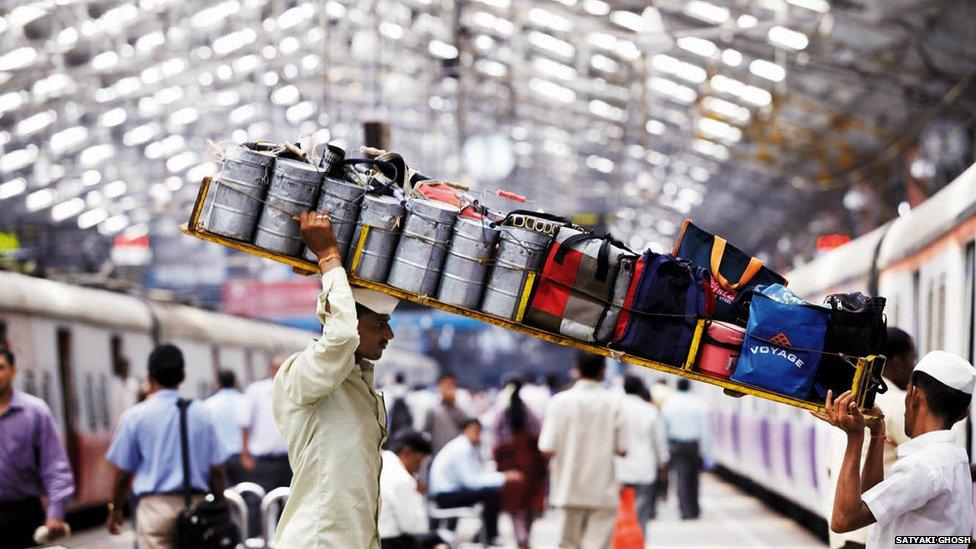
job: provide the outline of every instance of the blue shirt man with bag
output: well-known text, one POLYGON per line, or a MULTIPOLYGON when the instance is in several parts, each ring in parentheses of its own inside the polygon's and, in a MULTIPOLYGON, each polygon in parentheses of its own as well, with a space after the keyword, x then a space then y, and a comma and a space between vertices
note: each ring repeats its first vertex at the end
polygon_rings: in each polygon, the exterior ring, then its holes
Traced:
MULTIPOLYGON (((123 506, 131 489, 138 501, 135 516, 138 545, 141 549, 169 548, 175 546, 176 520, 185 506, 182 494, 184 475, 182 461, 178 386, 184 380, 184 360, 181 351, 175 345, 165 344, 155 348, 149 357, 148 372, 153 393, 149 398, 126 411, 114 436, 106 457, 114 467, 113 500, 109 505, 108 531, 112 534, 120 534, 123 520, 123 506)), ((226 480, 223 464, 229 455, 221 446, 212 417, 203 402, 191 402, 187 408, 187 438, 189 446, 190 482, 195 504, 209 491, 218 499, 223 497, 226 480)))

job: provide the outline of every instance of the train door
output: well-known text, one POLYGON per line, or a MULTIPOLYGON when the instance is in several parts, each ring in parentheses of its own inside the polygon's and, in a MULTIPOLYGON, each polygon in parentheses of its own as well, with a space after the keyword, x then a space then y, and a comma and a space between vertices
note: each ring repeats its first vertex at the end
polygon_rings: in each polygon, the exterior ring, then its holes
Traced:
POLYGON ((79 479, 78 462, 78 441, 77 433, 78 427, 77 423, 79 415, 79 405, 75 391, 75 385, 73 373, 73 343, 70 328, 58 327, 56 331, 56 347, 57 365, 60 382, 60 387, 64 426, 64 435, 67 451, 75 477, 79 479))

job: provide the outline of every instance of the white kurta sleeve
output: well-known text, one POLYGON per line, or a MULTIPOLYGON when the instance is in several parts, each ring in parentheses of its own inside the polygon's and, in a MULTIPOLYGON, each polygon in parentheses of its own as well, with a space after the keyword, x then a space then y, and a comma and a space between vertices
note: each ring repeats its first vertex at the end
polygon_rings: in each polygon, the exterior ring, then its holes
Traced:
POLYGON ((888 523, 893 519, 906 513, 924 506, 927 502, 939 494, 939 484, 930 469, 921 467, 907 468, 894 467, 890 476, 862 494, 862 500, 870 510, 877 522, 881 524, 888 523))
POLYGON ((323 326, 322 337, 309 343, 305 350, 291 356, 282 366, 277 375, 289 399, 299 405, 310 405, 328 395, 346 379, 355 365, 355 353, 359 345, 358 324, 352 292, 343 269, 334 267, 322 276, 322 291, 318 298, 317 315, 323 326))

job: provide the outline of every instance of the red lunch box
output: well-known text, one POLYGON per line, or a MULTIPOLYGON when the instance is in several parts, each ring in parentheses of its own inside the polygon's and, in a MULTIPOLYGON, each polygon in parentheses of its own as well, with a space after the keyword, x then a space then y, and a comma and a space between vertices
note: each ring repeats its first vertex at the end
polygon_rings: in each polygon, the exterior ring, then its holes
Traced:
POLYGON ((716 321, 709 321, 706 326, 699 352, 697 367, 698 371, 724 379, 728 379, 734 371, 743 343, 745 330, 737 325, 716 321))

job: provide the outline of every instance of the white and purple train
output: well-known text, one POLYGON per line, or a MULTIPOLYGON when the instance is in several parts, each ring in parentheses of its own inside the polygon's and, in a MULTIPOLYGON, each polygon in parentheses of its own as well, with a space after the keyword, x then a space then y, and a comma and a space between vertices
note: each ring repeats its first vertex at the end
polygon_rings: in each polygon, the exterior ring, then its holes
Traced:
MULTIPOLYGON (((70 508, 75 511, 106 503, 110 496, 108 463, 103 459, 125 400, 117 397, 123 386, 113 376, 121 360, 128 360, 134 378, 144 380, 147 357, 156 342, 173 342, 182 349, 187 363, 187 375, 180 391, 190 398, 205 398, 213 392, 217 368, 233 369, 241 385, 265 376, 272 354, 303 349, 316 334, 275 324, 210 312, 184 305, 155 301, 103 290, 87 288, 0 271, 0 335, 5 334, 17 356, 18 374, 14 387, 40 397, 49 404, 63 434, 75 476, 76 492, 70 508)), ((432 371, 437 367, 429 357, 393 348, 387 350, 382 361, 388 371, 432 371)))
MULTIPOLYGON (((887 325, 902 328, 914 337, 920 356, 930 350, 945 349, 974 361, 976 339, 976 164, 950 184, 906 215, 898 218, 853 241, 827 253, 787 275, 790 287, 812 302, 820 302, 829 294, 858 291, 887 297, 887 325)), ((754 398, 733 399, 704 386, 701 393, 708 398, 714 435, 713 458, 721 466, 797 507, 806 517, 825 517, 830 489, 826 472, 829 448, 828 426, 810 416, 806 411, 754 398)), ((955 427, 963 431, 972 462, 974 448, 971 417, 955 427)))

